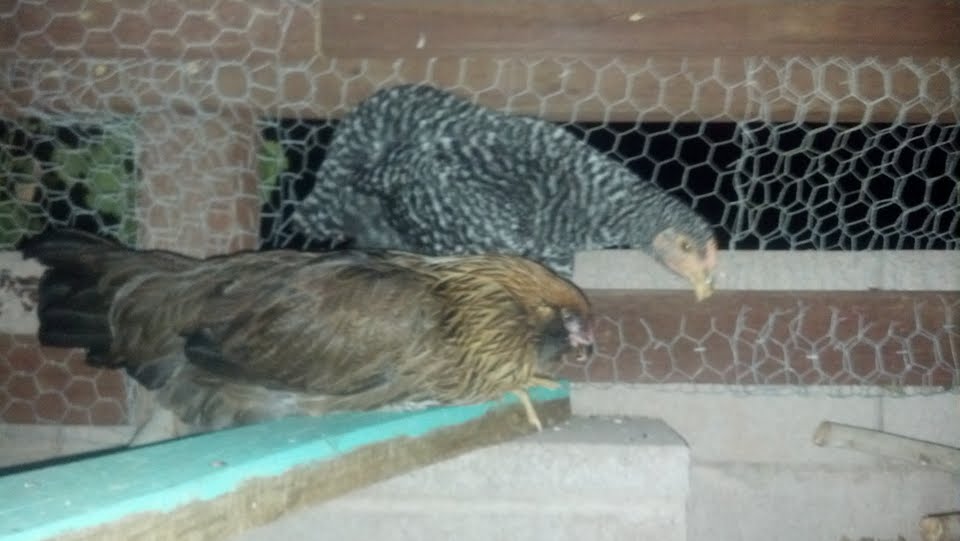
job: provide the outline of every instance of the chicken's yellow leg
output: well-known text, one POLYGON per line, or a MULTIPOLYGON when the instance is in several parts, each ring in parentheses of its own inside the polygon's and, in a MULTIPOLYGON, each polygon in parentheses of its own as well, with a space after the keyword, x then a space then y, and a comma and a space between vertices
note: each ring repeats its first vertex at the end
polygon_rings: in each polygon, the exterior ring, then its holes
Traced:
POLYGON ((560 388, 560 384, 554 380, 547 377, 534 375, 530 380, 530 387, 538 386, 553 390, 560 388))
POLYGON ((542 431, 543 427, 542 424, 526 390, 513 390, 512 393, 517 396, 521 403, 523 404, 528 422, 535 427, 536 427, 537 431, 542 431))

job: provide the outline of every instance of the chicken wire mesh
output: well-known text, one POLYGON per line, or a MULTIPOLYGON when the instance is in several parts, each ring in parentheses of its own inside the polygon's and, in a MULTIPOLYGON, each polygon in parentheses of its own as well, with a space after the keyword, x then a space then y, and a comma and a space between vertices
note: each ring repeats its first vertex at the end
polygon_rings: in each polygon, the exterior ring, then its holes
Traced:
MULTIPOLYGON (((536 59, 481 62, 469 58, 451 62, 392 61, 388 70, 382 61, 319 59, 302 65, 269 65, 275 87, 299 78, 310 81, 315 103, 278 103, 256 119, 259 153, 255 160, 262 200, 259 243, 263 247, 300 247, 303 242, 290 220, 293 205, 309 191, 339 118, 377 88, 402 83, 430 83, 501 110, 547 117, 690 204, 715 225, 722 249, 956 249, 960 243, 960 191, 957 179, 960 125, 942 120, 956 108, 960 66, 948 62, 827 59, 743 59, 748 74, 775 74, 780 82, 775 102, 795 108, 794 121, 776 121, 777 111, 764 96, 751 114, 698 112, 697 90, 721 89, 728 100, 752 91, 751 81, 728 83, 720 60, 709 70, 677 63, 536 59), (544 73, 591 73, 596 88, 554 105, 564 88, 546 94, 536 82, 544 73), (647 80, 661 81, 659 92, 643 101, 629 95, 631 87, 647 80), (881 79, 880 94, 858 96, 856 82, 869 74, 881 79), (807 121, 804 108, 827 103, 826 122, 807 121), (914 95, 897 96, 892 79, 911 78, 914 95), (884 104, 900 112, 894 122, 872 122, 884 104), (619 99, 600 83, 611 78, 623 82, 619 99), (669 96, 682 88, 688 91, 686 107, 678 107, 669 96), (526 90, 516 84, 518 70, 532 82, 526 90), (907 123, 908 116, 921 109, 929 119, 907 123), (849 122, 850 111, 859 111, 860 122, 849 122), (845 121, 830 120, 844 112, 845 121)), ((5 171, 0 200, 1 246, 9 247, 20 237, 50 222, 129 236, 159 208, 183 203, 153 185, 137 188, 136 152, 179 143, 201 125, 206 131, 202 146, 184 145, 151 165, 151 174, 174 176, 184 169, 169 159, 230 165, 235 137, 250 137, 242 108, 257 108, 258 71, 248 66, 213 62, 120 61, 109 64, 18 59, 3 64, 8 117, 0 126, 0 163, 5 171), (145 118, 180 111, 192 112, 190 117, 143 128, 145 118), (251 79, 223 89, 223 76, 229 67, 233 76, 251 79), (246 95, 222 94, 244 88, 246 95)), ((236 162, 238 173, 249 166, 236 162)))
MULTIPOLYGON (((623 382, 655 384, 664 391, 689 390, 698 392, 803 394, 815 385, 818 393, 833 396, 860 396, 911 393, 936 393, 956 385, 959 335, 956 330, 956 317, 960 312, 960 300, 931 292, 899 299, 904 312, 894 321, 880 321, 872 314, 852 307, 857 304, 856 293, 825 293, 802 300, 749 297, 732 313, 717 314, 709 310, 691 310, 676 318, 656 316, 672 308, 648 310, 650 318, 637 317, 637 307, 618 293, 596 293, 593 300, 602 315, 597 324, 598 351, 584 363, 567 361, 559 371, 561 377, 591 383, 623 382)), ((646 299, 651 304, 670 305, 670 300, 666 297, 646 299)))
MULTIPOLYGON (((226 19, 206 8, 171 8, 172 13, 152 13, 149 6, 119 9, 92 32, 81 22, 99 17, 99 3, 81 2, 75 10, 35 4, 20 7, 11 33, 0 41, 0 176, 0 250, 49 225, 78 227, 146 245, 173 248, 197 255, 247 248, 304 248, 305 240, 291 222, 292 206, 309 191, 339 118, 377 88, 402 83, 431 83, 493 108, 548 118, 690 204, 715 226, 721 250, 956 250, 960 245, 960 130, 955 113, 960 107, 960 63, 950 59, 747 58, 737 59, 455 58, 337 59, 320 56, 290 60, 277 43, 257 40, 250 28, 273 16, 288 26, 291 15, 261 7, 246 18, 226 19)), ((754 312, 726 323, 707 318, 693 328, 683 319, 676 328, 653 331, 643 316, 601 314, 607 337, 591 364, 564 370, 574 380, 651 383, 803 386, 816 384, 951 385, 959 384, 955 302, 941 299, 942 317, 902 328, 878 328, 865 315, 854 328, 831 326, 809 330, 798 324, 809 307, 754 312), (837 365, 821 364, 811 351, 839 351, 837 365), (787 337, 761 343, 758 339, 773 328, 787 328, 787 337), (729 365, 711 366, 710 350, 718 350, 729 365)), ((44 353, 0 377, 7 411, 31 397, 14 389, 13 378, 64 362, 44 353)), ((69 399, 58 410, 44 418, 68 419, 69 399)), ((11 358, 14 346, 0 346, 0 356, 11 358)))
MULTIPOLYGON (((721 249, 834 250, 955 249, 960 245, 960 190, 957 179, 960 126, 932 124, 910 125, 779 123, 757 121, 738 123, 682 122, 582 122, 574 120, 559 123, 590 144, 689 203, 715 226, 721 249)), ((309 193, 336 123, 283 119, 262 121, 270 162, 281 171, 263 209, 262 245, 302 247, 304 240, 290 221, 294 203, 309 193)))

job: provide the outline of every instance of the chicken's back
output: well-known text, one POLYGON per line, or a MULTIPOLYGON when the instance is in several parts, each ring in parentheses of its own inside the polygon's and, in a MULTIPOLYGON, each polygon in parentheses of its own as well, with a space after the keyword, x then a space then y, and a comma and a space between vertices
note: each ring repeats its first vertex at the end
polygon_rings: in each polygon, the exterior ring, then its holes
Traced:
POLYGON ((690 209, 649 180, 637 177, 628 168, 586 144, 568 131, 542 119, 510 114, 480 106, 453 94, 428 85, 402 85, 378 91, 349 114, 337 128, 313 191, 299 204, 294 221, 312 237, 325 239, 340 236, 352 239, 358 248, 393 248, 435 254, 511 253, 535 259, 569 276, 575 251, 620 246, 635 247, 650 251, 656 233, 673 226, 703 243, 712 236, 709 226, 690 209))

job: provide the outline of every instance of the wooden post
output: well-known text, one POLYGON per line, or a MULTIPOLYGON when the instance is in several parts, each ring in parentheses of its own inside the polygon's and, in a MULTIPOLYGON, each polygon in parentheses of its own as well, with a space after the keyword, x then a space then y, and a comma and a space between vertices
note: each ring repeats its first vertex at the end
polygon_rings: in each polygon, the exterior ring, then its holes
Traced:
POLYGON ((139 163, 141 179, 137 216, 142 225, 139 242, 142 247, 171 249, 196 256, 206 256, 257 248, 260 200, 257 189, 256 156, 258 138, 252 116, 244 114, 230 116, 188 115, 165 112, 144 114, 140 124, 139 142, 139 163))
MULTIPOLYGON (((168 112, 142 114, 138 135, 138 163, 140 171, 137 217, 140 227, 138 243, 141 247, 168 249, 198 257, 221 254, 256 248, 258 243, 260 202, 256 166, 258 139, 253 116, 242 112, 229 115, 183 114, 168 112)), ((130 417, 139 426, 155 414, 152 396, 127 378, 128 394, 133 397, 130 417)))

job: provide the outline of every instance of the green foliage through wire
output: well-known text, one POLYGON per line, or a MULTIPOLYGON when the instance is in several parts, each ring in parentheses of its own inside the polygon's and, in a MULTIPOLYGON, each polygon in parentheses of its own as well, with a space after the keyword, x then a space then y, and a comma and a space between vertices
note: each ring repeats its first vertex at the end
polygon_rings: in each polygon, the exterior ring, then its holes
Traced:
POLYGON ((0 249, 12 247, 21 237, 39 232, 49 223, 77 226, 79 222, 86 220, 87 228, 100 232, 104 229, 126 241, 134 241, 136 234, 135 208, 134 119, 124 118, 111 120, 95 126, 88 124, 55 125, 32 119, 0 122, 0 249))

